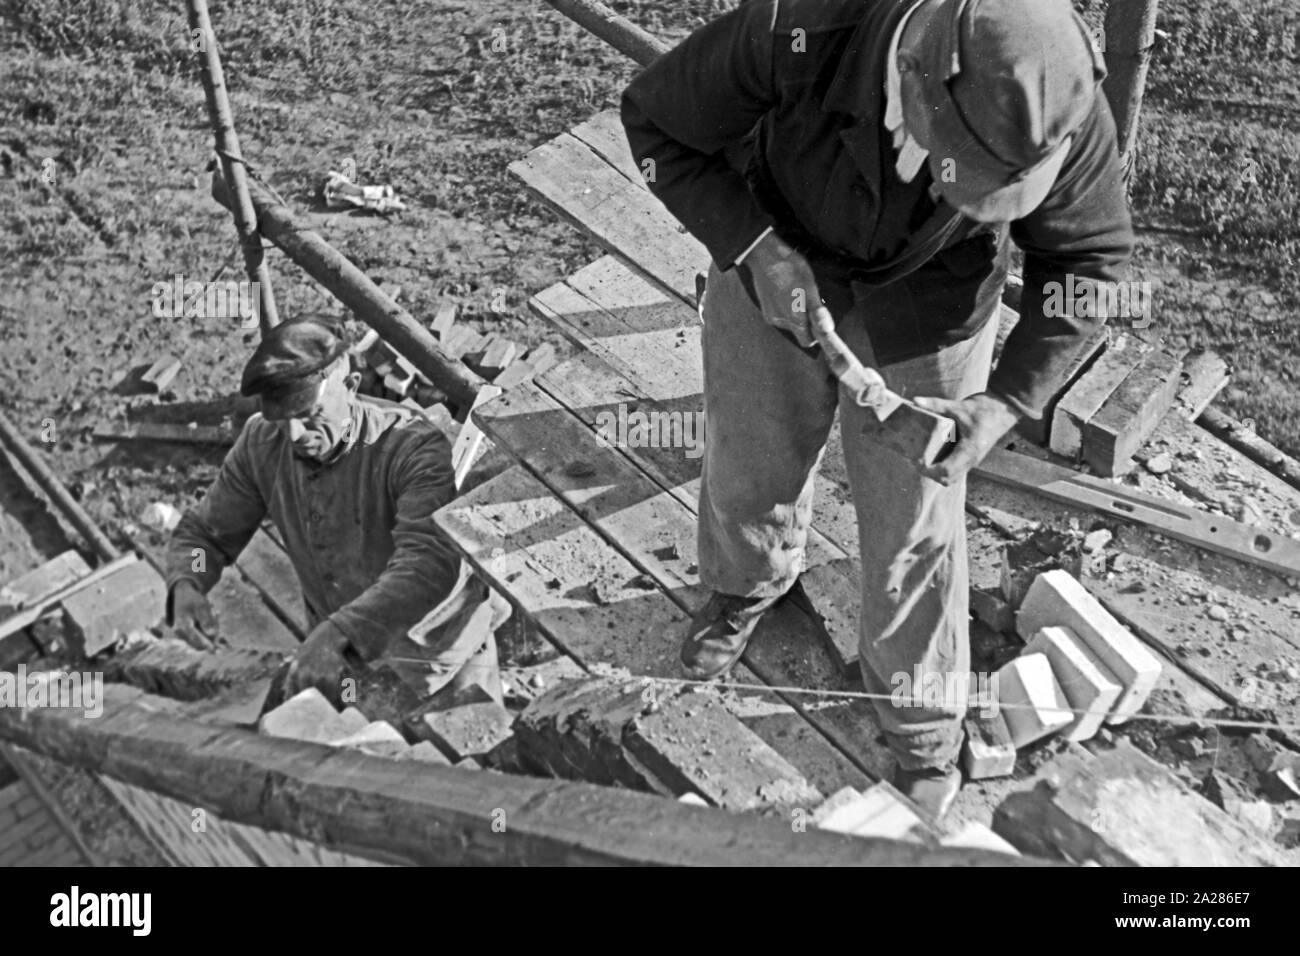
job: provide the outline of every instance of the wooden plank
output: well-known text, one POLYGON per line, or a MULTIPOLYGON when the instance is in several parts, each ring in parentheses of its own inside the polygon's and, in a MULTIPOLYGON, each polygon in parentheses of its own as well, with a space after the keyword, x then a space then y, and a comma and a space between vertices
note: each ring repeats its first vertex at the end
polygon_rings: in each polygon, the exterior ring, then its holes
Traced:
POLYGON ((157 422, 105 422, 96 426, 92 434, 94 439, 102 441, 113 441, 132 440, 232 446, 237 436, 233 429, 193 424, 185 425, 157 422))
POLYGON ((106 685, 104 715, 90 720, 77 711, 49 708, 21 712, 0 708, 0 738, 53 758, 171 798, 208 808, 222 819, 280 831, 362 855, 428 865, 500 864, 631 863, 659 865, 923 865, 1007 864, 1005 856, 975 850, 932 848, 811 831, 797 834, 787 820, 767 820, 751 814, 734 814, 622 790, 505 774, 471 773, 414 761, 400 761, 295 741, 271 740, 239 729, 218 730, 187 718, 183 707, 118 685, 106 685))
POLYGON ((1057 465, 996 448, 975 471, 977 475, 1027 490, 1050 499, 1100 512, 1127 522, 1142 524, 1169 537, 1288 576, 1300 575, 1300 541, 1247 526, 1224 517, 1211 516, 1192 508, 1130 491, 1121 486, 1057 465))
MULTIPOLYGON (((534 383, 512 390, 479 414, 484 426, 500 444, 512 450, 549 487, 602 532, 626 557, 688 609, 702 605, 707 596, 693 573, 698 502, 680 485, 668 491, 653 482, 622 455, 599 447, 594 432, 534 383), (661 558, 669 546, 678 558, 661 558)), ((745 658, 749 666, 771 683, 843 690, 843 668, 827 653, 821 628, 791 601, 762 619, 745 658), (803 660, 796 672, 789 662, 803 660)), ((817 725, 867 772, 882 777, 892 764, 888 751, 874 742, 877 732, 874 708, 867 701, 857 700, 826 708, 825 721, 817 725)), ((544 378, 571 379, 563 363, 544 378)))
POLYGON ((631 153, 619 112, 615 108, 595 114, 571 129, 568 134, 586 145, 603 160, 619 172, 635 185, 645 188, 646 179, 631 153))
POLYGON ((1160 348, 1147 354, 1083 426, 1081 450, 1083 459, 1101 477, 1121 475, 1132 467, 1132 457, 1151 434, 1172 406, 1181 380, 1181 358, 1160 348))
POLYGON ((609 251, 623 258, 627 264, 664 290, 690 306, 694 301, 695 274, 707 270, 710 257, 705 247, 682 227, 644 186, 636 184, 574 137, 563 133, 509 166, 510 171, 521 179, 528 189, 609 251))
MULTIPOLYGON (((484 579, 512 600, 555 647, 589 667, 600 663, 622 667, 639 676, 678 678, 678 638, 688 618, 685 611, 699 596, 693 592, 670 596, 606 542, 546 486, 517 466, 441 509, 434 518, 484 579)), ((845 784, 839 781, 868 780, 856 766, 832 749, 821 735, 808 733, 804 719, 786 706, 754 705, 752 719, 740 718, 825 793, 845 784)), ((736 671, 737 679, 756 685, 760 678, 743 666, 736 671)), ((663 539, 667 545, 676 542, 669 533, 663 539)))
POLYGON ((311 628, 299 580, 291 560, 283 548, 260 528, 236 560, 236 566, 247 581, 256 588, 271 608, 300 639, 304 638, 311 628))
POLYGON ((1180 412, 1188 421, 1196 421, 1231 379, 1227 362, 1219 355, 1211 351, 1196 351, 1185 357, 1183 364, 1182 379, 1177 398, 1177 405, 1180 412))

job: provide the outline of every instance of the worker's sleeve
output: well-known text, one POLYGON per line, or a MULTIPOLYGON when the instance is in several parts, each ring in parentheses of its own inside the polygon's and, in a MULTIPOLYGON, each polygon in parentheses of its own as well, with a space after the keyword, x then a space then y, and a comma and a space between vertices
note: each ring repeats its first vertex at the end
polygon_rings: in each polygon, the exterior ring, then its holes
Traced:
POLYGON ((225 567, 234 562, 257 530, 268 509, 254 477, 261 457, 255 447, 256 418, 249 420, 223 462, 216 480, 195 508, 182 516, 169 541, 164 561, 168 591, 181 579, 192 580, 205 594, 217 584, 225 567))
POLYGON ((778 101, 773 76, 773 26, 776 4, 773 0, 752 0, 692 33, 685 41, 647 67, 624 91, 620 112, 631 151, 652 193, 706 247, 721 268, 728 268, 773 222, 755 200, 743 175, 727 163, 723 150, 739 142, 778 101))
POLYGON ((460 560, 453 547, 434 523, 433 513, 454 498, 455 490, 450 447, 442 433, 431 429, 399 452, 387 476, 388 492, 395 499, 396 521, 392 532, 394 551, 380 577, 366 590, 327 619, 342 632, 363 659, 370 661, 381 657, 391 640, 404 634, 451 593, 459 577, 460 560))
POLYGON ((1019 321, 1008 338, 998 366, 990 380, 989 391, 1009 401, 1022 415, 1041 419, 1045 405, 1065 384, 1065 374, 1086 340, 1110 316, 1080 314, 1070 301, 1062 302, 1064 290, 1074 289, 1076 295, 1092 282, 1117 283, 1124 275, 1133 250, 1134 240, 1118 155, 1114 122, 1104 96, 1098 93, 1092 112, 1077 134, 1055 186, 1041 205, 1025 219, 1011 224, 1011 237, 1025 253, 1024 284, 1019 321))

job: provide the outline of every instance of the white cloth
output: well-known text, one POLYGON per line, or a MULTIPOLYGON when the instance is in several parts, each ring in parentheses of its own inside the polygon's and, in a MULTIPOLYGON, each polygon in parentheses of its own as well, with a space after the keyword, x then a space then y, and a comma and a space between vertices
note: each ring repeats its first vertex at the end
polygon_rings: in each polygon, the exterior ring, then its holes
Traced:
POLYGON ((925 0, 918 0, 904 15, 893 36, 887 56, 885 92, 886 104, 884 122, 886 129, 893 134, 893 145, 900 153, 895 167, 903 182, 911 182, 920 170, 928 154, 927 150, 921 147, 904 128, 904 118, 902 106, 901 79, 897 63, 898 48, 902 34, 911 16, 925 0))

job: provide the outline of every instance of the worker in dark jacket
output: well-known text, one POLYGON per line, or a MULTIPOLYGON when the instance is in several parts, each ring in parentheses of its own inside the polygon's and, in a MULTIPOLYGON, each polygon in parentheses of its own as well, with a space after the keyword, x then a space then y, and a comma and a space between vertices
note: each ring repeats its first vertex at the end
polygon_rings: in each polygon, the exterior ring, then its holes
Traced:
POLYGON ((486 587, 472 577, 434 523, 433 513, 455 496, 450 446, 445 436, 419 413, 393 403, 357 396, 358 374, 351 370, 344 337, 327 322, 301 318, 268 331, 245 367, 241 392, 260 396, 262 412, 250 418, 199 506, 186 513, 172 535, 166 557, 169 618, 180 634, 196 646, 208 646, 217 635, 217 622, 206 596, 268 516, 279 530, 302 587, 312 629, 290 667, 286 689, 291 692, 315 686, 332 698, 338 697, 348 650, 363 662, 380 662, 428 695, 450 682, 477 683, 495 697, 501 696, 493 629, 509 615, 509 605, 493 594, 493 616, 488 633, 460 626, 488 596, 486 587))
POLYGON ((724 674, 739 658, 760 616, 791 588, 804 566, 814 475, 838 406, 858 522, 862 569, 861 670, 899 764, 897 785, 939 816, 961 786, 956 764, 966 700, 922 701, 920 690, 889 700, 899 674, 966 674, 969 664, 963 478, 1021 417, 1040 418, 1073 358, 1105 316, 1043 310, 1050 284, 1073 276, 1076 290, 1121 278, 1133 241, 1099 55, 1068 0, 751 0, 694 33, 638 76, 623 94, 622 115, 632 152, 653 193, 710 251, 713 261, 702 308, 706 419, 708 423, 700 506, 700 573, 713 595, 693 619, 681 651, 687 674, 704 680, 724 674), (865 432, 868 413, 846 397, 811 340, 809 320, 824 307, 858 358, 880 371, 890 389, 956 421, 958 444, 938 463, 907 462, 865 432), (1021 315, 990 378, 997 311, 1012 239, 1026 254, 1021 315))

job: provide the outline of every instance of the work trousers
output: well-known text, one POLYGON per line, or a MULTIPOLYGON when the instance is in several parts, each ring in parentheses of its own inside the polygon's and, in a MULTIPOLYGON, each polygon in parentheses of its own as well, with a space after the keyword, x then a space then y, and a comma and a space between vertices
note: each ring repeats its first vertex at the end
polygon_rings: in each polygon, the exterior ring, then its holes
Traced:
MULTIPOLYGON (((904 769, 937 768, 956 758, 960 746, 969 658, 969 622, 963 480, 947 488, 922 476, 913 465, 863 431, 873 413, 856 405, 834 378, 821 354, 808 354, 767 323, 734 269, 723 272, 713 266, 702 306, 706 436, 700 501, 699 558, 701 581, 710 589, 732 595, 762 597, 787 592, 804 568, 816 473, 838 408, 846 463, 857 517, 861 562, 860 655, 862 679, 868 693, 901 697, 873 702, 891 748, 904 769), (945 688, 961 687, 959 694, 938 701, 914 683, 917 675, 942 673, 945 688), (911 693, 893 694, 904 685, 911 693)), ((962 398, 985 390, 998 323, 989 320, 974 337, 931 354, 878 368, 890 389, 905 397, 962 398)), ((837 325, 841 337, 865 365, 876 367, 864 319, 885 299, 855 286, 855 306, 837 325)))

